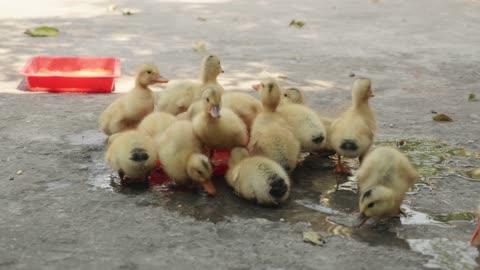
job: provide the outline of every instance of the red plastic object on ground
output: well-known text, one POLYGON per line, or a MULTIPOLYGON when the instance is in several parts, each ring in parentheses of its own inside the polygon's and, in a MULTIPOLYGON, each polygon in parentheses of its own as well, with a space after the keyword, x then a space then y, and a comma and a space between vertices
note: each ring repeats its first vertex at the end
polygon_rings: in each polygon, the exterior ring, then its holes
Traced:
POLYGON ((111 93, 114 89, 114 79, 121 76, 121 71, 120 60, 116 58, 84 57, 65 57, 37 56, 29 60, 23 69, 21 74, 25 76, 30 91, 67 92, 100 93, 111 93))

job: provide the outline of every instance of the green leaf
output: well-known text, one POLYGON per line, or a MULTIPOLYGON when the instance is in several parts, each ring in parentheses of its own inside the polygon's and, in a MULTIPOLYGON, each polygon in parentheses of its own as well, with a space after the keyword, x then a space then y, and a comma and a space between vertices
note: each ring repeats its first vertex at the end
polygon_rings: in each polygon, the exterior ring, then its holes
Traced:
POLYGON ((303 234, 303 240, 306 242, 316 245, 321 245, 325 244, 325 242, 316 232, 312 231, 305 231, 303 234))
POLYGON ((471 93, 470 95, 469 93, 468 101, 472 102, 477 101, 479 100, 477 99, 475 94, 471 93))
POLYGON ((201 52, 206 50, 206 46, 204 42, 200 41, 198 41, 194 44, 193 49, 196 52, 201 52))
POLYGON ((302 28, 305 24, 304 22, 295 20, 294 18, 290 23, 289 26, 292 26, 298 28, 302 28))
POLYGON ((441 113, 442 114, 437 114, 432 117, 433 120, 436 121, 445 121, 449 122, 453 121, 448 115, 441 113))
POLYGON ((60 32, 57 28, 48 26, 43 26, 32 29, 27 29, 24 33, 33 37, 51 37, 59 35, 59 31, 60 32))

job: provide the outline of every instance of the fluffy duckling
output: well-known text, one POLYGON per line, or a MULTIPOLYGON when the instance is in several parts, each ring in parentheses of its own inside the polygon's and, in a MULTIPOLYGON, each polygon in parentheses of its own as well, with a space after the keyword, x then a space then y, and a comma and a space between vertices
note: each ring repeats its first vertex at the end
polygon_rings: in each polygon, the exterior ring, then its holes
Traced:
POLYGON ((476 229, 473 235, 472 236, 470 243, 473 247, 474 246, 480 247, 480 206, 479 204, 477 212, 478 218, 477 224, 478 224, 476 229))
POLYGON ((277 113, 291 126, 293 134, 299 141, 301 145, 301 149, 308 152, 322 149, 324 146, 327 133, 325 128, 317 113, 306 106, 298 104, 286 104, 281 106, 277 109, 277 113))
POLYGON ((248 129, 250 129, 256 116, 262 111, 262 106, 261 102, 254 97, 248 94, 239 92, 232 92, 226 93, 222 96, 222 108, 227 108, 231 110, 239 116, 243 120, 246 125, 248 129))
POLYGON ((229 168, 226 174, 226 182, 234 189, 236 194, 245 199, 255 201, 260 204, 269 205, 277 205, 287 200, 290 192, 290 181, 289 177, 283 168, 277 163, 267 158, 259 156, 254 157, 250 157, 246 148, 240 147, 232 149, 229 161, 229 168))
POLYGON ((359 157, 361 163, 364 156, 372 144, 376 129, 376 125, 375 116, 369 105, 369 99, 374 96, 370 80, 365 78, 359 78, 354 81, 352 89, 352 97, 353 103, 351 107, 331 123, 330 130, 329 144, 336 152, 338 157, 335 172, 342 173, 349 173, 348 169, 341 164, 341 156, 352 158, 359 157))
POLYGON ((138 126, 137 130, 148 136, 153 137, 164 132, 176 119, 173 115, 167 113, 161 112, 152 112, 142 120, 138 126))
POLYGON ((166 89, 158 94, 157 103, 157 110, 169 113, 175 115, 186 111, 193 102, 201 97, 201 94, 207 85, 218 85, 217 78, 219 74, 224 72, 221 65, 219 57, 215 55, 209 55, 204 58, 201 65, 201 81, 182 80, 174 81, 167 85, 166 89))
POLYGON ((293 88, 289 88, 283 89, 282 104, 286 103, 295 104, 304 104, 304 97, 302 91, 301 91, 297 88, 291 87, 293 88))
POLYGON ((246 146, 248 139, 248 135, 246 126, 242 120, 232 111, 226 108, 221 108, 221 103, 223 88, 218 85, 213 85, 207 87, 202 96, 203 111, 193 118, 193 128, 195 133, 208 149, 213 150, 229 150, 235 147, 242 146, 246 146))
POLYGON ((356 174, 358 178, 359 194, 361 194, 359 201, 360 215, 358 216, 357 223, 359 227, 368 219, 374 217, 378 218, 392 216, 402 213, 400 206, 408 189, 412 187, 417 180, 418 176, 416 171, 406 156, 395 148, 383 146, 374 148, 366 157, 356 174))
POLYGON ((297 164, 300 153, 300 143, 290 130, 290 126, 286 122, 276 111, 281 99, 281 90, 277 83, 272 79, 268 79, 252 87, 259 93, 263 107, 263 111, 257 115, 253 122, 251 130, 251 136, 248 148, 252 155, 257 155, 264 156, 277 162, 288 172, 294 171, 297 164))
POLYGON ((119 97, 105 109, 100 116, 99 121, 100 128, 105 134, 109 135, 137 127, 137 126, 143 118, 154 110, 154 95, 152 91, 148 86, 157 83, 167 83, 168 81, 160 76, 160 72, 156 66, 152 64, 144 64, 138 67, 135 84, 135 87, 128 93, 119 97))
POLYGON ((186 112, 183 112, 177 115, 177 119, 182 120, 193 120, 196 115, 203 111, 203 101, 201 100, 197 100, 191 104, 186 112))
POLYGON ((108 144, 108 149, 105 157, 107 162, 111 167, 113 169, 118 172, 119 177, 123 181, 127 179, 132 180, 147 180, 151 170, 155 167, 155 163, 157 159, 157 155, 155 151, 155 146, 152 138, 149 137, 136 130, 128 130, 128 131, 117 133, 109 137, 108 144))
POLYGON ((213 169, 207 156, 202 153, 202 144, 193 132, 193 126, 190 121, 178 120, 171 125, 163 134, 155 137, 155 144, 157 145, 158 155, 164 170, 169 177, 173 178, 176 184, 182 185, 201 184, 209 195, 213 195, 217 192, 211 181, 213 169))

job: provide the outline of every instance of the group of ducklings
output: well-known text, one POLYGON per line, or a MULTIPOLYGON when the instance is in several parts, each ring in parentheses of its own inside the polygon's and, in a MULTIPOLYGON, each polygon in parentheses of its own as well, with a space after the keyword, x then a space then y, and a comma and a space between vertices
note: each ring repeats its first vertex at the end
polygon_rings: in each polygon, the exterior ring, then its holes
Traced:
POLYGON ((128 93, 121 96, 106 108, 99 118, 100 129, 109 136, 106 160, 122 180, 146 180, 159 159, 163 169, 176 185, 201 185, 211 196, 217 192, 210 179, 214 170, 211 160, 214 150, 231 151, 225 179, 238 196, 266 205, 277 205, 288 199, 292 184, 289 175, 297 167, 302 152, 334 151, 337 156, 336 173, 350 173, 342 163, 341 157, 358 158, 361 164, 357 172, 360 198, 359 203, 360 213, 356 222, 358 226, 371 217, 378 218, 402 214, 400 206, 408 189, 416 182, 417 173, 405 155, 393 147, 373 147, 376 125, 375 115, 369 104, 369 99, 374 96, 370 79, 356 78, 352 88, 352 105, 334 119, 321 115, 305 105, 302 92, 296 88, 281 89, 275 79, 266 79, 251 87, 258 92, 259 100, 248 93, 225 91, 216 79, 223 71, 219 57, 215 55, 208 55, 202 60, 200 81, 190 80, 168 81, 160 76, 158 68, 151 64, 141 65, 138 69, 134 88, 128 93), (168 83, 166 88, 155 97, 149 86, 155 83, 168 83))

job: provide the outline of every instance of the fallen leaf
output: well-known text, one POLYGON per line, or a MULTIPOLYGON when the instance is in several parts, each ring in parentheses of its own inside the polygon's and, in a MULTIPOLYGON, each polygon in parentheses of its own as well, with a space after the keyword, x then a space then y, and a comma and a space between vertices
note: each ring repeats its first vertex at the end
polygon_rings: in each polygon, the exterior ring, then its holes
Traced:
POLYGON ((433 120, 436 121, 445 121, 449 122, 453 121, 448 115, 441 113, 442 114, 437 114, 432 117, 433 120))
POLYGON ((56 36, 59 34, 59 30, 57 28, 48 26, 40 26, 42 27, 38 27, 31 30, 29 29, 27 29, 24 33, 33 37, 51 37, 56 36))
POLYGON ((196 52, 201 52, 206 50, 206 46, 204 42, 200 41, 198 41, 194 44, 193 49, 196 52))
POLYGON ((321 245, 325 244, 325 242, 316 232, 312 231, 305 231, 303 234, 303 238, 304 242, 310 243, 316 245, 321 245))
POLYGON ((289 26, 292 26, 297 28, 301 28, 303 27, 305 23, 301 21, 297 21, 294 19, 290 22, 289 26))
POLYGON ((207 18, 203 17, 197 17, 197 20, 200 21, 207 21, 207 18))
POLYGON ((469 93, 468 101, 473 102, 474 101, 478 101, 478 99, 477 99, 475 94, 471 93, 470 95, 469 93))

